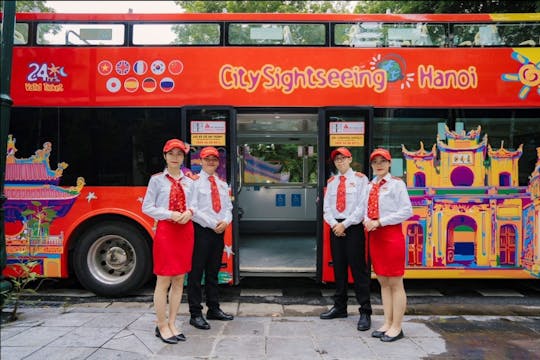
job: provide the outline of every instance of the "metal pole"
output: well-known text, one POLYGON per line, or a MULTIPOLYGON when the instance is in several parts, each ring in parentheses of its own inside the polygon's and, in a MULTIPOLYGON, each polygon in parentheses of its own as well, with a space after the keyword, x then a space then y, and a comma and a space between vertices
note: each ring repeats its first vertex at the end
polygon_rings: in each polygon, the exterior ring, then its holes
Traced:
MULTIPOLYGON (((9 130, 12 100, 10 96, 10 86, 12 62, 12 55, 15 20, 15 13, 16 1, 9 1, 3 0, 3 5, 2 34, 0 60, 0 226, 0 290, 2 293, 11 289, 11 283, 5 280, 2 274, 7 261, 5 231, 4 227, 5 221, 5 216, 4 205, 7 200, 4 193, 4 187, 6 168, 7 139, 9 130)), ((4 296, 0 300, 3 306, 4 296)))

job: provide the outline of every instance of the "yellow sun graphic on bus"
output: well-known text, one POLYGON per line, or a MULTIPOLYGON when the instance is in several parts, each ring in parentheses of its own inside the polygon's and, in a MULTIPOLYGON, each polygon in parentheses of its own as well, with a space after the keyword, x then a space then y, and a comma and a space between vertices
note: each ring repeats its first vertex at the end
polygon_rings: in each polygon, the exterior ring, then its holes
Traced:
POLYGON ((528 95, 532 88, 537 87, 538 94, 540 94, 540 62, 536 63, 532 62, 525 56, 517 52, 512 52, 512 58, 522 64, 522 65, 517 73, 506 73, 501 75, 502 81, 517 82, 521 82, 523 85, 518 94, 518 97, 522 100, 526 99, 528 95))

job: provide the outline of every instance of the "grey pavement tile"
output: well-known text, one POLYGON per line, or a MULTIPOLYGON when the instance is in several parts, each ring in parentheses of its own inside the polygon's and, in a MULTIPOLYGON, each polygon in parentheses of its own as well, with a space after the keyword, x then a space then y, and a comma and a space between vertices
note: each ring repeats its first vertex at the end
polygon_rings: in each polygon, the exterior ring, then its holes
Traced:
POLYGON ((223 335, 230 336, 242 336, 246 335, 257 336, 262 336, 266 335, 266 328, 270 322, 270 320, 266 318, 242 318, 227 322, 227 323, 223 330, 223 335))
POLYGON ((97 328, 93 328, 79 327, 60 338, 52 342, 50 346, 71 347, 81 346, 84 347, 99 347, 108 341, 118 333, 119 329, 97 328))
POLYGON ((147 355, 152 353, 148 346, 131 331, 124 330, 117 334, 110 340, 101 346, 102 349, 118 350, 120 351, 127 350, 132 353, 147 355))
POLYGON ((0 330, 0 342, 3 343, 8 339, 18 334, 23 331, 25 331, 31 327, 27 326, 23 327, 17 326, 3 326, 0 330))
POLYGON ((384 358, 392 356, 405 358, 411 356, 413 358, 424 357, 428 354, 406 335, 405 338, 395 342, 387 343, 381 341, 377 338, 368 337, 364 339, 366 343, 375 354, 379 357, 384 358))
POLYGON ((297 337, 293 338, 281 337, 267 337, 266 345, 267 359, 321 359, 321 355, 315 350, 314 344, 312 339, 307 337, 297 337))
POLYGON ((310 329, 312 334, 317 338, 326 338, 329 336, 335 337, 346 336, 354 336, 360 333, 356 330, 357 322, 357 318, 348 318, 344 318, 328 320, 314 319, 309 324, 310 329))
POLYGON ((151 354, 156 354, 160 352, 165 347, 170 345, 165 343, 155 336, 154 332, 154 328, 149 329, 151 330, 145 329, 147 330, 135 330, 131 331, 136 338, 146 347, 151 354))
POLYGON ((123 351, 104 349, 99 349, 86 359, 89 360, 110 360, 108 359, 136 360, 149 359, 146 355, 135 353, 127 351, 123 351))
POLYGON ((96 352, 99 348, 81 347, 60 347, 48 346, 37 350, 39 351, 34 352, 29 356, 24 358, 27 360, 41 360, 45 359, 64 360, 72 360, 85 359, 93 353, 96 352))
POLYGON ((85 327, 92 328, 104 328, 102 327, 122 329, 126 327, 135 321, 142 316, 140 313, 104 313, 102 314, 98 314, 88 322, 84 324, 85 327))
POLYGON ((311 337, 310 325, 311 321, 305 319, 305 318, 300 317, 298 318, 281 318, 275 319, 270 323, 268 335, 271 336, 281 336, 304 337, 311 337))
POLYGON ((214 342, 216 341, 216 337, 212 336, 205 336, 199 335, 189 336, 185 335, 187 336, 187 341, 176 344, 171 344, 167 345, 160 350, 157 354, 159 355, 174 356, 179 356, 201 358, 209 358, 212 353, 214 346, 214 342))
POLYGON ((190 335, 205 336, 216 336, 222 332, 224 327, 228 325, 229 321, 207 320, 211 327, 209 330, 204 330, 198 329, 193 326, 189 324, 189 319, 184 323, 182 328, 186 336, 190 335))
POLYGON ((43 346, 47 345, 60 338, 71 331, 73 331, 73 327, 34 327, 26 330, 8 339, 4 342, 2 342, 2 346, 43 346))
POLYGON ((113 302, 106 308, 110 309, 114 309, 116 311, 120 311, 133 312, 134 310, 139 311, 147 312, 148 311, 153 311, 153 304, 148 302, 113 302))
POLYGON ((45 319, 43 325, 50 327, 57 326, 81 326, 90 321, 98 315, 98 313, 89 313, 71 312, 69 313, 61 313, 52 317, 45 319))
POLYGON ((435 338, 437 337, 411 337, 410 339, 419 347, 425 352, 430 355, 438 355, 447 352, 446 341, 441 337, 435 338))
POLYGON ((376 355, 361 337, 333 337, 326 339, 319 339, 317 343, 315 344, 316 348, 323 357, 325 359, 377 359, 376 355))
POLYGON ((37 346, 6 346, 3 342, 0 348, 0 358, 3 360, 17 360, 22 359, 32 353, 36 351, 41 347, 37 346))
POLYGON ((260 358, 261 359, 265 359, 265 338, 261 336, 253 336, 246 335, 234 337, 230 336, 219 339, 217 341, 212 355, 220 358, 226 358, 248 360, 260 358))
MULTIPOLYGON (((154 329, 156 325, 156 318, 155 314, 149 313, 145 313, 140 316, 134 321, 127 326, 127 329, 132 330, 144 330, 149 331, 154 329)), ((185 323, 184 318, 186 317, 177 317, 177 326, 181 324, 185 323)))
POLYGON ((283 290, 281 289, 253 289, 245 288, 240 290, 240 296, 245 296, 245 297, 249 296, 266 297, 279 297, 283 296, 283 290))

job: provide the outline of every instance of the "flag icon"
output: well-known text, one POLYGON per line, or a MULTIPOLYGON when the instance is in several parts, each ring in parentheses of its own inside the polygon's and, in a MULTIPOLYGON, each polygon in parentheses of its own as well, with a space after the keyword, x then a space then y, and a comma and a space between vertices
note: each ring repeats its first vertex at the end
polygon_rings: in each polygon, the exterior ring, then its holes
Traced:
POLYGON ((180 74, 183 70, 183 64, 180 60, 176 59, 170 62, 168 66, 169 71, 172 75, 176 75, 180 74))
POLYGON ((113 68, 112 64, 110 61, 106 60, 102 60, 98 65, 98 69, 97 69, 99 74, 104 76, 108 75, 112 72, 113 68))
POLYGON ((131 78, 127 78, 124 82, 124 88, 126 91, 131 93, 136 91, 138 89, 139 85, 139 83, 137 79, 133 77, 129 77, 131 78))
POLYGON ((152 92, 156 89, 157 85, 157 84, 156 80, 150 77, 146 78, 145 78, 142 83, 142 89, 146 92, 152 92))
POLYGON ((124 60, 117 61, 115 69, 118 75, 126 75, 130 70, 130 65, 128 61, 124 60))
POLYGON ((160 81, 160 87, 163 92, 169 92, 173 90, 175 85, 174 81, 172 78, 166 77, 160 81))
POLYGON ((109 92, 114 93, 118 92, 121 88, 121 83, 119 79, 114 77, 110 78, 109 78, 106 83, 106 87, 109 92))
POLYGON ((162 75, 165 70, 166 69, 165 64, 163 61, 159 60, 155 60, 151 65, 151 71, 156 75, 162 75))
POLYGON ((143 75, 147 72, 148 68, 148 66, 146 62, 142 60, 138 60, 134 63, 133 67, 133 71, 138 75, 143 75))

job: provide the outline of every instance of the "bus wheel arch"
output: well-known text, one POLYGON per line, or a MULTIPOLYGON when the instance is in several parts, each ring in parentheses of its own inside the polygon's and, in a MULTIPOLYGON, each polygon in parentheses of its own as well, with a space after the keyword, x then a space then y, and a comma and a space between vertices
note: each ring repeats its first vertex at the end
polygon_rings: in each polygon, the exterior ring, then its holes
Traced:
POLYGON ((102 215, 88 220, 82 224, 73 232, 70 243, 70 268, 83 287, 101 296, 113 297, 125 295, 141 287, 149 280, 152 274, 152 256, 151 237, 144 228, 131 219, 121 216, 102 215))

